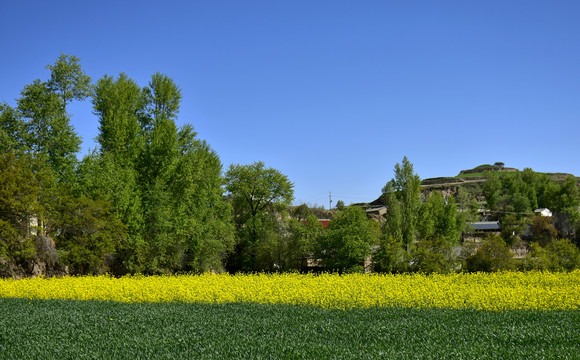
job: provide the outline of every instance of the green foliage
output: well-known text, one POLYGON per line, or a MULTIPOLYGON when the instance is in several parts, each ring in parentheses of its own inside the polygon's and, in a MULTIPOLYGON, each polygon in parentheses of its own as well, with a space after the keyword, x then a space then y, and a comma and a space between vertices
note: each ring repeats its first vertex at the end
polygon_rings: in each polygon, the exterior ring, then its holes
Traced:
POLYGON ((44 169, 38 159, 26 154, 19 156, 13 153, 2 153, 0 157, 0 245, 0 257, 7 258, 10 262, 23 263, 32 260, 36 254, 33 233, 41 233, 43 229, 41 224, 46 215, 46 207, 43 199, 47 195, 52 179, 50 171, 44 169), (39 227, 35 227, 35 223, 40 223, 39 227))
POLYGON ((336 214, 325 235, 321 237, 318 249, 318 257, 323 260, 326 270, 333 271, 343 272, 362 265, 366 257, 370 256, 370 249, 377 241, 378 237, 372 226, 371 220, 367 219, 365 212, 359 207, 351 206, 343 209, 336 214))
POLYGON ((83 100, 90 95, 91 78, 85 74, 80 65, 80 60, 77 56, 71 55, 61 54, 54 65, 48 65, 45 67, 51 71, 51 78, 47 83, 48 89, 58 95, 62 101, 63 109, 67 106, 65 105, 74 99, 79 100, 83 100))
POLYGON ((41 157, 56 173, 60 182, 73 184, 73 174, 76 161, 76 154, 80 149, 81 140, 70 123, 70 116, 66 110, 66 105, 74 99, 83 100, 90 92, 90 77, 86 76, 81 68, 77 57, 62 54, 57 60, 55 64, 46 66, 51 72, 51 79, 47 82, 43 82, 37 79, 31 84, 25 86, 21 93, 21 98, 17 99, 17 112, 5 106, 2 110, 2 119, 4 136, 8 135, 10 142, 9 148, 17 148, 23 151, 31 151, 41 157))
POLYGON ((134 272, 165 273, 176 271, 222 271, 224 260, 233 249, 234 241, 230 206, 223 197, 222 165, 217 155, 206 142, 197 139, 192 127, 188 125, 178 128, 175 123, 181 98, 181 92, 173 80, 164 75, 158 73, 153 75, 148 87, 141 88, 123 73, 116 79, 106 76, 98 81, 93 94, 93 105, 100 122, 99 151, 86 157, 80 167, 82 193, 101 195, 111 202, 113 208, 128 229, 128 236, 118 247, 115 268, 118 273, 134 272))
POLYGON ((181 97, 181 91, 171 78, 163 74, 155 73, 152 76, 149 86, 143 89, 143 93, 145 100, 146 107, 145 112, 146 116, 142 117, 142 127, 147 131, 156 123, 162 120, 176 120, 180 105, 181 97))
POLYGON ((96 138, 103 153, 110 153, 120 164, 127 165, 131 162, 135 162, 143 150, 143 140, 141 136, 141 126, 139 120, 145 106, 141 88, 125 74, 121 73, 117 79, 106 75, 98 81, 93 90, 92 101, 94 112, 99 120, 99 133, 96 138))
POLYGON ((72 274, 103 274, 109 270, 105 261, 112 258, 117 247, 122 241, 126 233, 126 228, 109 210, 108 203, 101 200, 96 201, 85 197, 77 198, 72 197, 63 190, 59 195, 53 209, 54 213, 50 226, 55 228, 50 232, 56 234, 56 244, 62 254, 62 261, 69 266, 72 274))
POLYGON ((515 262, 509 248, 500 236, 495 235, 491 235, 479 246, 474 249, 467 248, 467 254, 465 255, 464 266, 465 271, 476 272, 480 271, 487 272, 494 272, 504 270, 515 270, 515 262))
POLYGON ((410 270, 411 257, 409 252, 407 252, 402 240, 386 233, 384 233, 381 239, 380 246, 377 251, 373 255, 374 266, 373 270, 377 272, 398 273, 405 273, 410 270))
POLYGON ((468 222, 474 222, 479 220, 479 216, 478 212, 479 208, 479 205, 476 198, 473 194, 463 187, 459 187, 455 195, 455 202, 457 206, 459 212, 458 216, 461 217, 458 222, 464 226, 459 226, 459 230, 462 231, 466 230, 465 227, 468 222))
POLYGON ((580 249, 567 239, 558 239, 552 241, 543 247, 538 243, 530 243, 528 255, 522 260, 522 270, 535 270, 558 271, 570 271, 580 268, 580 249))
POLYGON ((420 208, 420 188, 421 184, 419 176, 414 173, 413 166, 405 155, 402 164, 396 163, 394 170, 395 177, 388 182, 383 189, 383 193, 385 197, 388 211, 394 213, 391 220, 392 222, 389 228, 389 234, 396 237, 401 236, 404 244, 409 245, 414 241, 419 208, 420 208))
POLYGON ((411 271, 429 274, 434 273, 448 273, 454 271, 456 267, 456 261, 451 243, 443 237, 436 237, 419 241, 414 247, 411 253, 411 271))
POLYGON ((537 242, 542 246, 546 245, 550 242, 557 237, 558 233, 552 223, 552 218, 543 216, 535 216, 532 221, 530 225, 530 229, 532 233, 532 237, 531 240, 537 242))
POLYGON ((491 172, 486 174, 486 180, 483 186, 482 192, 485 197, 487 204, 488 209, 495 209, 499 199, 501 192, 501 184, 500 177, 495 173, 491 172))
POLYGON ((534 242, 529 244, 529 251, 527 255, 520 261, 519 268, 524 271, 537 270, 547 271, 553 267, 553 258, 549 252, 538 243, 534 242))
POLYGON ((64 265, 70 265, 72 272, 81 274, 105 272, 104 264, 105 258, 114 254, 115 244, 123 234, 124 226, 108 211, 106 203, 85 198, 76 198, 64 187, 56 188, 54 184, 52 171, 41 164, 41 159, 28 154, 16 155, 12 153, 0 154, 0 230, 2 241, 0 247, 0 257, 4 257, 11 263, 26 269, 33 263, 43 262, 51 266, 60 266, 58 254, 55 250, 42 244, 51 243, 53 238, 57 240, 57 249, 63 253, 64 265))
POLYGON ((503 211, 523 213, 530 213, 537 208, 548 208, 557 213, 565 213, 569 216, 578 216, 577 208, 580 203, 576 179, 570 176, 561 184, 552 180, 545 174, 537 173, 527 167, 523 172, 510 172, 501 177, 494 173, 488 173, 486 182, 483 187, 483 193, 486 198, 488 208, 494 211, 503 211))
POLYGON ((428 240, 439 239, 449 243, 456 243, 459 241, 461 224, 458 223, 458 211, 453 198, 445 199, 440 191, 433 191, 421 206, 419 212, 419 220, 417 226, 420 239, 428 240))
POLYGON ((507 214, 501 218, 500 224, 501 232, 502 237, 509 246, 516 244, 520 236, 523 232, 528 226, 528 221, 525 217, 520 217, 514 214, 507 214))
MULTIPOLYGON (((402 208, 399 202, 396 197, 394 192, 388 183, 386 187, 383 191, 385 202, 387 207, 386 222, 383 228, 383 233, 402 243, 403 243, 403 231, 402 208)), ((410 244, 404 243, 405 247, 410 244)))
POLYGON ((276 268, 276 258, 279 251, 272 250, 280 248, 280 243, 278 215, 286 211, 293 198, 293 185, 285 175, 273 168, 266 168, 263 162, 257 162, 250 165, 231 165, 226 174, 226 189, 232 205, 238 243, 235 253, 229 258, 228 265, 230 271, 252 271, 266 269, 271 270, 276 268))
POLYGON ((25 149, 24 138, 26 133, 25 128, 25 124, 19 112, 5 103, 0 103, 0 153, 22 151, 27 150, 25 149))
POLYGON ((315 255, 316 247, 325 231, 322 225, 313 214, 306 214, 304 218, 291 218, 289 221, 287 248, 287 254, 286 258, 287 262, 285 268, 299 270, 303 271, 307 269, 307 260, 315 255))
POLYGON ((300 222, 300 220, 304 220, 310 215, 312 215, 312 211, 310 209, 308 205, 304 203, 298 206, 297 206, 292 210, 291 215, 292 217, 298 219, 300 222))
POLYGON ((24 120, 26 132, 23 138, 24 148, 44 157, 46 162, 56 173, 60 181, 71 183, 76 159, 76 154, 80 149, 81 140, 70 123, 70 115, 66 113, 63 100, 56 93, 52 92, 46 83, 35 80, 32 84, 25 86, 21 93, 22 97, 18 101, 18 110, 24 120))
POLYGON ((552 259, 552 266, 550 270, 561 271, 571 271, 580 268, 580 250, 567 239, 558 239, 550 242, 545 248, 552 259))
POLYGON ((576 178, 569 176, 562 184, 552 180, 545 174, 537 173, 528 168, 521 172, 510 172, 501 177, 494 173, 487 174, 487 180, 483 186, 483 194, 486 199, 488 207, 495 216, 504 225, 502 235, 511 245, 521 234, 526 225, 526 217, 530 216, 536 208, 549 208, 554 214, 554 225, 560 235, 572 238, 575 232, 575 226, 580 220, 580 213, 578 209, 580 202, 576 178))

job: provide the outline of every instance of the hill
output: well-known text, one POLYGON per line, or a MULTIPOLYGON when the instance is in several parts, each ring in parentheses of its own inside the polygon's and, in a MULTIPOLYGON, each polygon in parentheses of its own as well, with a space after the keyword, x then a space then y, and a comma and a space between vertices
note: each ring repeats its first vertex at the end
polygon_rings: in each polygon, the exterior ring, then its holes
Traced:
MULTIPOLYGON (((505 167, 503 163, 495 163, 494 165, 486 164, 480 165, 470 169, 462 170, 455 176, 428 178, 421 180, 422 193, 422 197, 426 196, 430 193, 435 190, 443 192, 447 196, 454 196, 460 187, 475 195, 479 200, 483 200, 482 190, 482 186, 490 172, 494 172, 501 176, 514 172, 519 172, 519 169, 509 167, 505 167)), ((577 179, 579 190, 580 188, 580 177, 567 173, 543 173, 553 180, 558 182, 562 182, 569 176, 573 176, 577 179)), ((370 205, 383 205, 382 195, 370 203, 370 205)))

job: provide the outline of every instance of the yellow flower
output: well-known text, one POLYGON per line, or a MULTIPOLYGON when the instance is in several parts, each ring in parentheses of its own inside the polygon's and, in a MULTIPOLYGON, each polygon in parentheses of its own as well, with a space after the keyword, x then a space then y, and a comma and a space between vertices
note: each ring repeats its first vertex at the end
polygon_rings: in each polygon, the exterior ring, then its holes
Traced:
POLYGON ((580 270, 568 273, 532 272, 507 272, 492 274, 481 273, 473 274, 427 275, 357 274, 347 275, 325 274, 254 274, 240 275, 214 274, 167 276, 129 276, 115 279, 109 276, 89 277, 41 278, 16 280, 10 279, 0 279, 0 297, 9 298, 97 300, 127 302, 181 302, 210 303, 251 302, 267 304, 288 304, 314 306, 339 309, 377 307, 448 308, 469 308, 485 310, 525 309, 558 310, 580 309, 580 270))

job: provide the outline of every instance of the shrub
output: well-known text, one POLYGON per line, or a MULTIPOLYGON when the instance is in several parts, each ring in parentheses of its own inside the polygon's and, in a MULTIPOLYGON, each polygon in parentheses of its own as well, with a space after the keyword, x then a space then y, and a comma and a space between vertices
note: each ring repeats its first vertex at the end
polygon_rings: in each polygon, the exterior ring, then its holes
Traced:
POLYGON ((412 269, 415 271, 428 274, 433 273, 448 273, 454 270, 455 260, 453 255, 452 248, 441 236, 433 240, 423 240, 418 243, 412 254, 412 269))
POLYGON ((515 262, 509 248, 500 236, 496 235, 490 235, 479 248, 477 248, 473 254, 467 256, 464 263, 465 270, 472 272, 476 272, 480 271, 487 272, 494 272, 502 270, 511 270, 515 269, 515 262))
POLYGON ((551 259, 551 270, 560 271, 571 271, 577 268, 580 268, 580 251, 569 239, 559 239, 551 242, 545 247, 551 259))
POLYGON ((403 245, 402 240, 396 240, 393 236, 389 235, 382 240, 379 248, 373 256, 374 264, 374 271, 378 272, 393 273, 404 273, 408 271, 410 261, 409 256, 403 245))

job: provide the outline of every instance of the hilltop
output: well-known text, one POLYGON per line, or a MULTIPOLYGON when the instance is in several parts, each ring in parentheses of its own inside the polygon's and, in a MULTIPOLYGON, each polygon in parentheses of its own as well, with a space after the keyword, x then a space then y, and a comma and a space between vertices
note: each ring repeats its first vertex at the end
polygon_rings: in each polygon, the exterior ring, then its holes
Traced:
MULTIPOLYGON (((494 165, 488 164, 479 165, 471 169, 461 170, 456 176, 448 176, 422 179, 421 183, 422 191, 422 197, 426 196, 434 190, 441 191, 444 195, 449 196, 455 195, 460 187, 475 195, 478 199, 482 200, 483 196, 481 192, 483 183, 485 182, 489 173, 494 172, 501 176, 509 173, 523 171, 516 168, 507 167, 502 163, 495 163, 494 165)), ((563 182, 568 176, 574 176, 577 180, 580 189, 580 178, 571 173, 544 173, 551 179, 558 182, 563 182)), ((383 205, 382 195, 369 204, 371 205, 383 205)))

